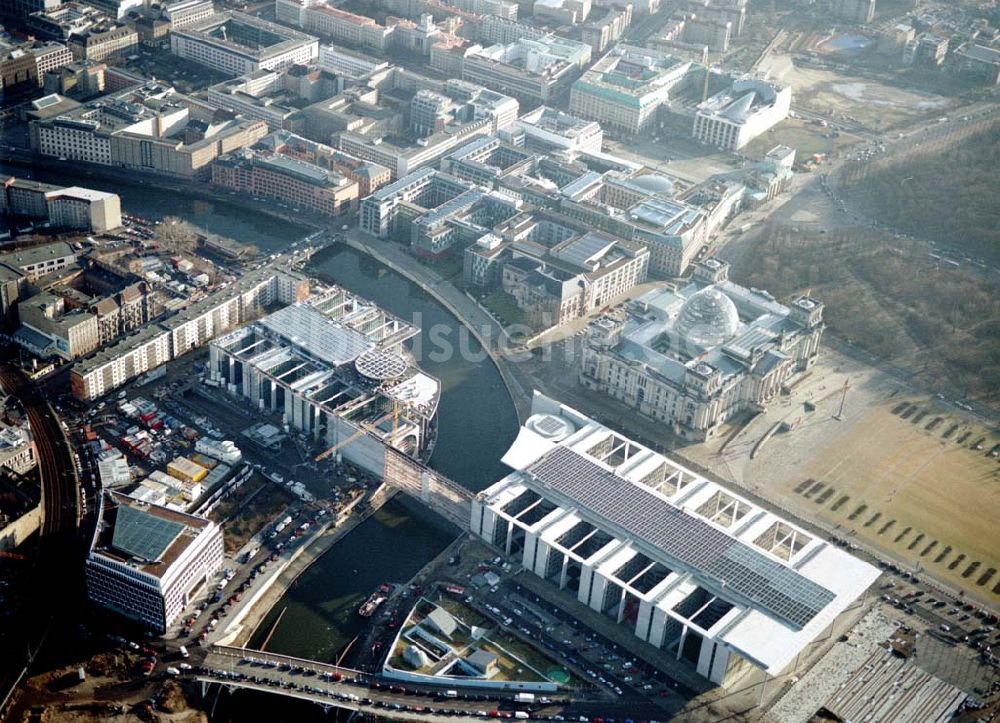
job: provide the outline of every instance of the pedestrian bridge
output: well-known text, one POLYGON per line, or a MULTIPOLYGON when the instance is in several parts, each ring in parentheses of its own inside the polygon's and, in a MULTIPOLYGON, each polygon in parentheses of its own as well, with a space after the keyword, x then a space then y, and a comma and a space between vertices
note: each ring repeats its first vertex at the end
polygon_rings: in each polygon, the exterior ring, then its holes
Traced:
POLYGON ((472 492, 430 468, 426 465, 386 445, 385 452, 383 479, 388 484, 419 500, 463 530, 469 529, 473 496, 472 492))

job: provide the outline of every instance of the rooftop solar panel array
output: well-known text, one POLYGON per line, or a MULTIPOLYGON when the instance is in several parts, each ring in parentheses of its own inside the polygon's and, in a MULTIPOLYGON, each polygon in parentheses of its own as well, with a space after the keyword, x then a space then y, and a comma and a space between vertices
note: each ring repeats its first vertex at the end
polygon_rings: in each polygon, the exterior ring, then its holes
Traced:
POLYGON ((569 498, 579 505, 658 549, 699 576, 712 581, 746 599, 755 607, 798 628, 803 627, 835 597, 833 593, 803 576, 796 571, 768 557, 706 522, 642 488, 614 474, 566 447, 556 447, 526 470, 545 485, 569 498))
POLYGON ((112 539, 112 546, 123 553, 149 561, 158 561, 177 537, 185 528, 184 524, 159 517, 131 507, 127 505, 118 506, 112 539))

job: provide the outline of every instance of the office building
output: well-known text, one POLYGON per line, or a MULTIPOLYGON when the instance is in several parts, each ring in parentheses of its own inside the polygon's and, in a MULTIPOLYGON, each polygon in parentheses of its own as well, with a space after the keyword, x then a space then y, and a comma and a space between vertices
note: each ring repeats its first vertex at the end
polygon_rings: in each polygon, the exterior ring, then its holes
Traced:
MULTIPOLYGON (((643 245, 618 239, 597 231, 580 231, 556 222, 539 219, 526 219, 517 225, 517 238, 509 245, 510 260, 503 264, 501 283, 503 290, 514 298, 531 325, 537 328, 547 328, 589 315, 608 305, 621 295, 647 280, 649 252, 643 245), (553 226, 560 232, 552 235, 553 226)), ((502 230, 497 235, 506 235, 502 230)))
POLYGON ((562 96, 590 58, 590 46, 575 41, 567 40, 553 34, 549 34, 537 39, 520 39, 508 44, 498 44, 478 49, 473 48, 464 57, 462 68, 462 79, 514 96, 528 102, 545 104, 562 96))
POLYGON ((536 392, 529 417, 502 461, 514 471, 479 494, 472 504, 471 531, 527 571, 550 582, 590 609, 631 631, 639 640, 671 656, 703 678, 730 691, 745 690, 773 678, 790 677, 811 664, 823 641, 848 629, 864 611, 863 597, 882 571, 739 494, 618 433, 575 410, 536 392))
POLYGON ((734 81, 729 88, 715 95, 698 105, 693 128, 693 136, 700 141, 728 150, 736 151, 789 116, 791 101, 791 88, 762 80, 746 77, 734 81))
POLYGON ((180 29, 207 19, 216 13, 212 0, 170 0, 164 1, 160 0, 160 15, 170 23, 171 29, 175 30, 180 29))
POLYGON ((339 149, 355 157, 373 162, 390 169, 394 179, 400 179, 417 170, 436 162, 453 149, 474 138, 488 134, 492 124, 491 119, 483 119, 448 125, 441 131, 414 141, 405 138, 377 136, 367 137, 345 132, 339 137, 339 149))
POLYGON ((625 2, 608 8, 597 8, 590 18, 581 28, 581 41, 591 46, 593 57, 596 57, 610 48, 624 36, 627 29, 631 26, 633 9, 632 3, 625 2))
POLYGON ((208 519, 154 505, 146 504, 116 492, 105 492, 100 502, 97 527, 85 563, 87 597, 91 602, 137 622, 156 634, 163 634, 176 620, 197 593, 206 589, 223 564, 223 535, 220 527, 208 519))
POLYGON ((681 276, 708 238, 710 228, 705 210, 678 197, 673 180, 658 174, 647 174, 629 178, 617 172, 600 173, 590 171, 559 189, 558 208, 562 214, 617 237, 640 243, 650 251, 649 272, 662 277, 681 276))
POLYGON ((451 175, 428 168, 423 168, 381 188, 361 202, 360 217, 360 227, 362 231, 378 238, 387 238, 392 235, 409 239, 409 221, 441 206, 472 190, 474 185, 451 175))
POLYGON ((292 305, 214 341, 210 351, 209 376, 232 394, 248 400, 254 407, 281 415, 285 424, 328 446, 356 436, 356 443, 344 445, 339 451, 348 461, 364 466, 367 461, 385 457, 380 442, 416 457, 425 451, 441 391, 439 381, 417 369, 402 344, 420 331, 341 287, 331 287, 304 303, 292 305))
POLYGON ((88 354, 100 346, 100 335, 96 316, 85 309, 67 308, 65 300, 60 296, 46 292, 31 297, 18 303, 18 310, 21 326, 14 336, 15 341, 33 353, 45 357, 56 355, 69 360, 88 354))
POLYGON ((27 474, 36 464, 35 448, 30 429, 28 424, 16 426, 0 421, 0 468, 8 470, 17 475, 27 474))
POLYGON ((47 223, 53 226, 84 230, 88 232, 101 233, 118 228, 122 224, 119 197, 115 194, 78 187, 62 187, 9 176, 0 187, 4 198, 0 203, 0 209, 9 214, 47 223))
POLYGON ((333 170, 280 154, 265 155, 249 152, 221 158, 214 163, 212 169, 212 183, 226 189, 258 197, 280 200, 301 209, 327 216, 336 217, 357 211, 359 187, 357 182, 333 170))
POLYGON ((876 0, 833 0, 833 12, 836 17, 861 25, 871 23, 874 19, 876 7, 876 0))
POLYGON ((389 63, 366 54, 352 51, 335 45, 324 44, 320 46, 318 63, 319 67, 334 73, 340 74, 359 79, 370 74, 385 70, 389 67, 389 63))
POLYGON ((0 5, 0 17, 20 22, 24 22, 33 14, 39 12, 46 12, 57 8, 61 5, 61 0, 8 0, 0 5))
POLYGON ((43 84, 45 74, 71 62, 73 57, 66 46, 57 42, 27 41, 20 42, 0 40, 0 97, 11 99, 35 93, 43 84))
POLYGON ((304 7, 302 27, 311 32, 315 32, 335 42, 358 48, 367 48, 385 52, 389 48, 394 30, 394 27, 381 25, 371 18, 345 11, 322 2, 314 4, 308 4, 304 7))
POLYGON ((569 110, 573 116, 599 121, 604 129, 611 129, 627 137, 647 131, 656 119, 658 108, 670 100, 671 95, 685 86, 691 63, 657 51, 626 45, 619 45, 602 58, 578 80, 574 82, 571 90, 569 110))
POLYGON ((206 102, 212 107, 229 110, 247 119, 260 120, 265 122, 270 130, 282 129, 291 124, 291 119, 299 112, 297 95, 285 88, 284 75, 281 71, 259 70, 249 74, 220 82, 209 87, 206 102))
MULTIPOLYGON (((188 178, 210 176, 210 163, 220 155, 250 146, 266 134, 268 125, 260 120, 226 119, 208 122, 192 117, 190 104, 170 87, 151 81, 140 86, 114 93, 57 114, 47 113, 31 122, 29 130, 32 149, 43 155, 135 170, 155 172, 188 178)), ((58 105, 61 99, 58 95, 39 101, 58 105)))
POLYGON ((687 0, 686 11, 688 15, 693 15, 701 21, 724 25, 728 24, 730 28, 732 37, 737 37, 741 36, 746 25, 746 14, 747 0, 687 0))
POLYGON ((611 395, 648 417, 668 424, 673 433, 693 441, 715 437, 726 422, 741 414, 763 411, 792 379, 815 362, 824 329, 822 303, 804 296, 787 306, 778 303, 764 291, 748 289, 728 281, 728 265, 712 258, 696 264, 692 282, 678 291, 652 290, 630 305, 625 313, 601 317, 590 324, 581 364, 580 381, 585 388, 611 395))
POLYGON ((260 70, 277 70, 294 64, 307 65, 318 57, 318 40, 313 36, 239 12, 225 12, 216 14, 172 31, 170 36, 171 50, 175 55, 232 76, 240 76, 260 70))
MULTIPOLYGON (((21 249, 0 254, 0 264, 19 270, 29 282, 33 282, 47 274, 59 271, 76 261, 76 251, 66 242, 54 242, 47 244, 26 247, 21 249)), ((37 194, 29 194, 33 197, 37 198, 37 194)))
POLYGON ((106 87, 106 76, 107 66, 103 63, 84 60, 74 61, 46 73, 44 79, 44 92, 49 95, 67 96, 81 100, 86 100, 105 93, 106 87))
POLYGON ((506 175, 523 173, 533 168, 538 159, 533 154, 505 143, 495 136, 485 136, 469 143, 445 157, 440 164, 441 171, 486 188, 498 188, 500 179, 506 175))
POLYGON ((949 38, 928 33, 920 36, 916 41, 913 56, 913 64, 933 68, 941 67, 946 59, 949 48, 949 38))
POLYGON ((547 106, 541 106, 522 115, 500 136, 515 145, 544 153, 561 152, 559 151, 600 153, 603 146, 603 132, 599 123, 577 117, 547 106))
POLYGON ((26 25, 29 31, 38 37, 62 42, 66 42, 71 36, 85 33, 89 28, 97 26, 107 26, 111 24, 110 18, 98 9, 89 5, 77 2, 58 3, 53 7, 33 13, 27 18, 26 25))
POLYGON ((25 274, 18 269, 3 262, 0 256, 0 322, 6 322, 10 314, 15 307, 18 300, 26 293, 28 284, 25 274))
POLYGON ((1000 50, 973 43, 969 43, 955 51, 953 56, 958 72, 974 80, 980 81, 990 85, 1000 84, 1000 50))
POLYGON ((139 43, 138 35, 135 30, 125 25, 106 24, 92 26, 82 33, 73 35, 69 38, 68 45, 75 60, 103 61, 132 52, 139 43))

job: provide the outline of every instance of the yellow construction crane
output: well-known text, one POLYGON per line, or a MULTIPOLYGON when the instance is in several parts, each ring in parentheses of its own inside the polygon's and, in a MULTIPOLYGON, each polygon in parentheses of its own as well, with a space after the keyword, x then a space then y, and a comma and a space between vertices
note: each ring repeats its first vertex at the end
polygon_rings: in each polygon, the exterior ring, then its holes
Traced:
POLYGON ((347 438, 339 442, 318 455, 314 458, 317 463, 327 458, 346 445, 362 436, 388 419, 392 419, 392 434, 389 440, 395 440, 398 428, 398 422, 401 409, 401 406, 397 400, 393 399, 391 411, 369 424, 362 423, 361 428, 356 432, 347 438))

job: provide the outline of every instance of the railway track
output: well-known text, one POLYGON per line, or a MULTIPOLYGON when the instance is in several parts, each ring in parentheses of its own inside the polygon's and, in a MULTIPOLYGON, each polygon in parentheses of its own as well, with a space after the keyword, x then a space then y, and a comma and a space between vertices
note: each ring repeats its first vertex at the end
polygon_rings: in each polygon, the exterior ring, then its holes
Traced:
POLYGON ((9 364, 0 364, 0 383, 7 393, 19 399, 27 415, 38 456, 41 484, 41 496, 43 508, 41 535, 42 540, 57 538, 75 538, 80 528, 81 508, 80 487, 71 446, 60 424, 57 416, 42 393, 21 370, 9 364))

